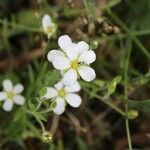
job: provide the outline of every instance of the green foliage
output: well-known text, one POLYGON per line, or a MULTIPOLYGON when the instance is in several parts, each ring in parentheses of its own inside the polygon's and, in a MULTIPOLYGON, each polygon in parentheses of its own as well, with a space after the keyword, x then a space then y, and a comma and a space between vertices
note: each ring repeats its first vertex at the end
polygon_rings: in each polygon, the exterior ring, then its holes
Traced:
POLYGON ((114 78, 108 85, 108 93, 107 91, 108 95, 110 95, 115 92, 116 88, 118 83, 120 83, 122 78, 120 77, 122 76, 118 76, 114 78))

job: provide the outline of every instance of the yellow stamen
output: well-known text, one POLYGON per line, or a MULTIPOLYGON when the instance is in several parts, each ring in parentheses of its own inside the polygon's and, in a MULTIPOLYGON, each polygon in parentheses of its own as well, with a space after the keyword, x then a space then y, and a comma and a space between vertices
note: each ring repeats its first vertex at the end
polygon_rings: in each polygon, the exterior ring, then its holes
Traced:
POLYGON ((6 92, 8 100, 9 99, 14 99, 12 98, 16 95, 12 92, 6 92))
POLYGON ((64 89, 61 89, 58 93, 59 96, 63 98, 66 96, 66 93, 64 89))
POLYGON ((73 69, 77 69, 79 66, 78 61, 75 60, 71 62, 71 68, 73 69))
POLYGON ((48 34, 49 33, 52 32, 53 28, 52 26, 48 26, 47 29, 48 34))

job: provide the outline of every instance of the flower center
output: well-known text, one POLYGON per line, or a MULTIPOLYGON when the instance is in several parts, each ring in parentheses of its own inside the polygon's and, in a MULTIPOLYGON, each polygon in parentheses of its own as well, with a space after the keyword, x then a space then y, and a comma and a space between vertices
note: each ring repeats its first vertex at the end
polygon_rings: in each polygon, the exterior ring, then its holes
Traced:
POLYGON ((58 91, 58 95, 63 98, 66 96, 66 93, 64 89, 60 89, 62 90, 58 91))
POLYGON ((48 34, 49 33, 52 32, 53 28, 52 26, 48 26, 47 29, 48 34))
POLYGON ((16 95, 12 92, 6 92, 8 100, 9 99, 14 99, 12 98, 16 95))
POLYGON ((77 60, 75 60, 71 62, 71 68, 73 69, 77 69, 79 66, 79 64, 77 60))

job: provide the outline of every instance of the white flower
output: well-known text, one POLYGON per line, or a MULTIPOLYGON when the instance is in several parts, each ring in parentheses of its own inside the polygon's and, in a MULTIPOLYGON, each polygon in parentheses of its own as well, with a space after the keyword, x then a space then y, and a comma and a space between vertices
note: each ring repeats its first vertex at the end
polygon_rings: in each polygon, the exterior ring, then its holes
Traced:
POLYGON ((45 96, 44 97, 44 98, 49 99, 51 99, 55 101, 56 102, 56 106, 53 110, 56 114, 60 115, 61 114, 65 111, 65 108, 66 102, 70 105, 75 108, 79 107, 81 103, 81 97, 74 92, 76 92, 80 91, 81 88, 78 82, 77 82, 72 86, 68 87, 63 84, 64 83, 60 81, 59 83, 58 81, 58 83, 53 86, 55 87, 47 87, 47 92, 45 96))
POLYGON ((93 50, 89 49, 89 45, 86 42, 82 41, 81 41, 77 43, 73 43, 68 35, 64 35, 60 37, 59 37, 58 41, 59 47, 60 45, 61 50, 51 50, 48 54, 48 59, 53 65, 56 69, 61 70, 61 72, 63 75, 63 80, 64 84, 68 85, 72 85, 75 81, 76 82, 78 77, 81 76, 82 79, 88 82, 89 82, 95 79, 96 75, 94 69, 91 68, 90 65, 92 63, 96 60, 96 56, 93 50))
POLYGON ((42 19, 42 26, 45 33, 45 35, 46 33, 49 39, 56 31, 56 24, 52 22, 51 17, 47 14, 45 14, 42 19))
POLYGON ((20 94, 24 89, 23 85, 21 84, 16 84, 14 87, 13 85, 11 81, 12 80, 7 80, 9 79, 3 81, 3 91, 0 92, 0 101, 4 101, 3 108, 6 111, 11 111, 13 107, 13 105, 14 103, 18 105, 23 105, 25 101, 25 98, 21 95, 20 94))

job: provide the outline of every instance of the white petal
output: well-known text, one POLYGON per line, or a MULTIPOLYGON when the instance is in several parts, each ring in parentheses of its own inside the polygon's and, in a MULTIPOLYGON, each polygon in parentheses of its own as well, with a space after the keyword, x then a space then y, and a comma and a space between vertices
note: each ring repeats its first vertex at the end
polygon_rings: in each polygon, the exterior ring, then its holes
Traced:
POLYGON ((81 87, 79 83, 77 82, 76 82, 71 86, 66 86, 65 89, 67 92, 77 92, 81 90, 81 87))
POLYGON ((75 108, 80 106, 81 102, 81 97, 79 95, 75 94, 68 94, 68 96, 67 94, 65 98, 69 105, 71 105, 72 107, 76 107, 75 108))
POLYGON ((61 90, 64 86, 63 82, 61 81, 57 83, 53 86, 58 90, 61 90))
POLYGON ((89 45, 85 42, 83 41, 81 41, 77 43, 78 50, 80 54, 83 52, 88 50, 89 49, 89 45))
POLYGON ((56 69, 60 70, 64 70, 69 68, 70 66, 70 61, 67 57, 63 56, 59 56, 55 58, 52 63, 53 63, 53 65, 56 69))
POLYGON ((58 97, 56 100, 56 106, 53 110, 56 114, 60 115, 61 114, 65 111, 65 100, 61 98, 58 97))
POLYGON ((83 62, 84 63, 89 64, 93 63, 96 59, 96 53, 95 55, 94 51, 90 50, 89 51, 85 51, 81 54, 79 58, 79 62, 83 62))
POLYGON ((43 16, 42 20, 42 24, 44 31, 45 29, 46 28, 51 25, 52 21, 50 16, 47 14, 43 16))
POLYGON ((51 87, 47 87, 47 92, 45 96, 42 97, 49 99, 50 99, 57 96, 58 94, 56 90, 57 89, 55 89, 51 87))
POLYGON ((21 84, 16 84, 13 88, 13 92, 17 94, 21 93, 24 89, 23 85, 21 84))
POLYGON ((62 51, 58 50, 51 50, 50 52, 49 50, 47 57, 50 62, 52 62, 54 59, 55 58, 58 56, 64 56, 65 55, 62 51))
POLYGON ((59 45, 61 49, 65 52, 66 52, 66 51, 69 47, 71 43, 72 45, 72 41, 71 38, 67 35, 63 35, 59 37, 58 42, 59 45))
POLYGON ((69 44, 71 45, 67 47, 69 48, 65 51, 66 54, 70 60, 76 60, 79 56, 79 52, 76 44, 75 43, 71 43, 73 44, 69 44))
POLYGON ((85 66, 81 66, 78 70, 79 73, 83 80, 87 81, 88 82, 89 82, 95 79, 96 75, 94 69, 90 68, 92 67, 85 66))
POLYGON ((13 101, 9 99, 5 101, 3 105, 3 109, 6 111, 11 111, 13 107, 13 101))
POLYGON ((3 87, 5 91, 12 91, 13 86, 11 80, 7 79, 8 80, 4 80, 3 83, 3 87))
POLYGON ((23 105, 25 102, 25 98, 21 95, 16 95, 13 97, 13 101, 18 105, 23 105))
POLYGON ((0 92, 0 101, 2 101, 6 99, 7 97, 6 93, 4 92, 0 92))
POLYGON ((63 79, 62 80, 65 85, 70 86, 74 84, 77 80, 77 71, 73 69, 69 69, 64 75, 63 79))

